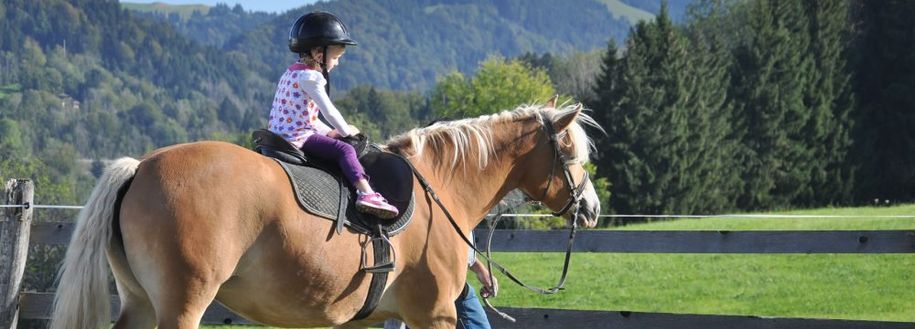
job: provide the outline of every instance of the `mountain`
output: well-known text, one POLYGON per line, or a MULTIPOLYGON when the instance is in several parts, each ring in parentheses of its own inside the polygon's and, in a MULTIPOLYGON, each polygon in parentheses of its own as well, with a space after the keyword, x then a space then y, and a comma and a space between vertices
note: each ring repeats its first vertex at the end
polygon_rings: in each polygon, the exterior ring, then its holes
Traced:
MULTIPOLYGON (((166 4, 161 2, 145 3, 141 3, 121 2, 122 7, 133 11, 150 13, 161 14, 167 16, 175 15, 181 19, 186 20, 196 13, 201 14, 207 14, 211 7, 206 5, 199 4, 179 5, 166 4)), ((228 7, 225 4, 219 4, 216 6, 221 6, 228 7)))
POLYGON ((260 117, 273 84, 253 72, 242 58, 227 56, 220 50, 188 39, 166 23, 138 17, 114 1, 100 0, 7 0, 0 4, 0 118, 22 132, 22 144, 37 152, 56 145, 70 145, 80 154, 91 157, 142 153, 155 147, 188 140, 211 138, 216 134, 263 125, 260 117))
POLYGON ((478 63, 489 56, 515 57, 527 53, 571 54, 602 49, 611 37, 621 42, 635 22, 653 17, 651 13, 617 0, 570 0, 561 2, 550 0, 406 0, 386 1, 356 0, 337 0, 317 3, 276 15, 259 26, 228 37, 229 32, 239 30, 240 22, 259 23, 268 16, 254 16, 238 7, 195 13, 191 19, 181 21, 176 14, 160 15, 193 39, 220 47, 224 52, 242 54, 263 79, 274 80, 295 57, 286 47, 289 25, 301 14, 317 10, 333 12, 346 22, 359 45, 348 50, 343 63, 333 75, 334 90, 347 90, 360 85, 371 85, 378 88, 401 90, 428 90, 438 77, 455 69, 469 75, 477 67, 478 63), (215 35, 206 39, 201 31, 215 35))
POLYGON ((167 21, 180 33, 202 44, 220 47, 229 39, 251 30, 277 18, 278 15, 271 13, 246 11, 240 4, 230 7, 222 2, 215 6, 195 5, 172 5, 161 3, 137 3, 121 2, 122 6, 144 17, 167 21))
POLYGON ((244 11, 240 6, 178 7, 156 4, 146 9, 169 14, 140 13, 112 0, 4 0, 0 6, 0 121, 21 134, 13 143, 26 155, 62 145, 87 158, 140 153, 161 146, 189 140, 224 138, 261 126, 277 75, 295 58, 286 48, 288 25, 301 13, 320 9, 338 13, 347 21, 360 45, 352 48, 332 77, 335 92, 370 85, 378 89, 427 91, 438 77, 455 69, 470 74, 480 61, 491 55, 514 57, 528 52, 566 54, 602 48, 607 39, 625 34, 631 24, 631 14, 613 16, 606 3, 593 0, 572 0, 559 4, 553 1, 411 0, 384 1, 352 0, 321 2, 279 15, 244 11))
POLYGON ((602 0, 608 3, 619 2, 626 5, 654 15, 659 14, 662 3, 666 3, 668 7, 668 14, 674 22, 681 23, 685 21, 687 15, 688 7, 695 0, 602 0))

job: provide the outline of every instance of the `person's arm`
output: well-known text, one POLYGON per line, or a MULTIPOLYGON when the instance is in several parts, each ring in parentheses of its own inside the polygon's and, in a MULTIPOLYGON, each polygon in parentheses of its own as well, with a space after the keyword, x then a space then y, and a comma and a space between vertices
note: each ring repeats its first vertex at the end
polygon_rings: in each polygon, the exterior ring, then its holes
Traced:
POLYGON ((346 137, 352 134, 356 133, 353 128, 349 126, 338 109, 334 106, 326 92, 324 87, 326 80, 318 73, 313 73, 309 74, 305 74, 305 78, 301 82, 301 87, 312 99, 320 110, 322 116, 335 128, 337 133, 342 137, 346 137))
POLYGON ((489 271, 486 266, 479 261, 475 261, 471 266, 470 264, 470 269, 475 273, 477 278, 482 285, 480 292, 481 296, 485 298, 492 297, 496 297, 498 290, 498 281, 495 276, 491 276, 489 271))

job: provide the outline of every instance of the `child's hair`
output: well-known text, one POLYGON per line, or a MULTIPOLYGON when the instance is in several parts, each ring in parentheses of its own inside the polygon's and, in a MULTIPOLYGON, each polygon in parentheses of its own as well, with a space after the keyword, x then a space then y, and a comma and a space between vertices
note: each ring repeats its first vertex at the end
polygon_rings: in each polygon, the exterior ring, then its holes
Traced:
POLYGON ((322 66, 313 57, 310 52, 306 52, 308 53, 300 53, 299 56, 300 62, 308 66, 316 68, 320 68, 322 66))
MULTIPOLYGON (((321 47, 316 47, 304 53, 299 53, 299 57, 301 62, 311 67, 318 68, 322 68, 321 63, 316 60, 311 54, 315 51, 322 51, 321 47)), ((345 51, 345 45, 332 45, 328 47, 328 51, 327 55, 331 57, 333 47, 340 47, 341 51, 345 51)))

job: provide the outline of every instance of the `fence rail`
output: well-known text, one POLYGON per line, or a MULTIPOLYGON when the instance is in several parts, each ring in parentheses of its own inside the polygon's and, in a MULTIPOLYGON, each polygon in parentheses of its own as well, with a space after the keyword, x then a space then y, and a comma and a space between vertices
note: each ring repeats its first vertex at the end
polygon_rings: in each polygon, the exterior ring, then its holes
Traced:
MULTIPOLYGON (((625 231, 587 230, 577 232, 574 250, 580 252, 621 253, 799 253, 803 254, 820 253, 915 253, 915 230, 849 231, 625 231)), ((566 247, 567 231, 497 230, 493 233, 492 250, 502 252, 564 252, 566 247)), ((68 243, 74 224, 67 222, 45 222, 32 224, 30 244, 63 245, 68 243)), ((475 230, 476 245, 484 250, 487 246, 489 230, 475 230)))
MULTIPOLYGON (((832 329, 913 329, 913 323, 880 321, 865 321, 849 320, 782 318, 751 316, 723 315, 708 315, 614 311, 600 311, 505 307, 500 309, 514 316, 518 322, 510 322, 493 313, 488 314, 492 327, 509 329, 588 328, 641 329, 645 328, 712 329, 832 329)), ((52 293, 23 293, 21 312, 23 318, 32 319, 49 319, 50 315, 48 307, 54 298, 52 293)), ((202 323, 213 324, 257 325, 252 322, 233 313, 218 303, 212 303, 202 318, 202 323)), ((115 316, 119 302, 116 297, 112 296, 111 303, 112 315, 115 316)))
MULTIPOLYGON (((915 253, 915 230, 871 231, 618 231, 595 230, 577 232, 575 250, 581 252, 622 253, 859 253, 915 253)), ((686 329, 699 328, 712 329, 739 328, 743 329, 820 328, 876 328, 915 328, 915 323, 900 322, 783 318, 749 316, 648 313, 621 311, 596 311, 506 307, 502 309, 517 318, 519 322, 511 323, 494 314, 489 314, 493 327, 502 328, 679 328, 686 329)), ((20 207, 9 207, 2 210, 4 215, 0 225, 0 285, 3 307, 0 311, 0 328, 15 328, 18 319, 47 319, 50 315, 50 307, 53 295, 49 293, 20 292, 20 288, 28 245, 66 245, 75 226, 70 222, 31 223, 32 208, 20 207)), ((554 231, 496 230, 492 239, 492 250, 503 252, 564 252, 568 231, 554 231)), ((213 303, 204 315, 203 324, 250 324, 251 322, 229 311, 217 303, 213 303)), ((32 183, 26 180, 12 180, 6 185, 7 204, 32 204, 32 183)), ((478 246, 485 248, 489 231, 477 230, 476 235, 478 246)), ((118 299, 112 295, 112 309, 116 310, 118 299)))

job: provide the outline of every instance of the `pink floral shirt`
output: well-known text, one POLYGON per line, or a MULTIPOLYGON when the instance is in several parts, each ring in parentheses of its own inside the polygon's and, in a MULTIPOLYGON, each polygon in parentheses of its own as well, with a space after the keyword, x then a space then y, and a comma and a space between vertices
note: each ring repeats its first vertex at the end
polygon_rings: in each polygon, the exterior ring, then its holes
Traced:
POLYGON ((281 136, 296 147, 301 148, 307 138, 316 133, 326 135, 333 129, 317 118, 319 113, 335 127, 340 135, 344 137, 350 135, 350 127, 330 100, 324 88, 327 82, 321 73, 313 68, 301 63, 295 63, 288 68, 279 81, 269 117, 268 130, 281 136))

